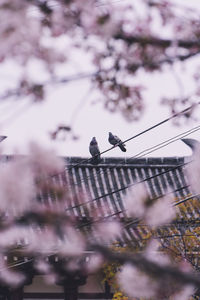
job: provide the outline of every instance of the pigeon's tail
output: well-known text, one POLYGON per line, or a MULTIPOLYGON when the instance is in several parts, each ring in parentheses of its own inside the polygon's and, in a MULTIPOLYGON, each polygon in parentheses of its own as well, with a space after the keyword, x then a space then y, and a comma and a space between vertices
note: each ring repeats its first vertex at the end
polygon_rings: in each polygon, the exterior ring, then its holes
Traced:
POLYGON ((91 158, 91 162, 92 164, 96 164, 100 163, 101 159, 100 155, 96 156, 95 156, 91 158))
POLYGON ((122 144, 120 144, 119 147, 123 152, 126 152, 127 151, 124 145, 122 144))

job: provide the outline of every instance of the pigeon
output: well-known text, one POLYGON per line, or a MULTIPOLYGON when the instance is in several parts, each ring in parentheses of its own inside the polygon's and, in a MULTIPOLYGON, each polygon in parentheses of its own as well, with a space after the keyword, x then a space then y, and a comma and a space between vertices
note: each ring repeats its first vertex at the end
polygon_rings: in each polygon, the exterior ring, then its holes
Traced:
POLYGON ((98 144, 95 137, 93 137, 90 143, 89 148, 90 153, 92 156, 91 162, 95 164, 98 164, 100 161, 100 151, 98 145, 98 144))
POLYGON ((115 146, 117 146, 124 152, 126 152, 125 144, 123 144, 121 140, 118 136, 114 135, 110 132, 109 133, 109 137, 108 139, 109 143, 115 146))

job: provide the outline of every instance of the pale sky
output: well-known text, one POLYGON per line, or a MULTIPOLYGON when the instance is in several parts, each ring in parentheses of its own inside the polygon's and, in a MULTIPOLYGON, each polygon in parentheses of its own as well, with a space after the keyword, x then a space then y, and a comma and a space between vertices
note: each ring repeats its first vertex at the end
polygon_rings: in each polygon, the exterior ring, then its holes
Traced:
MULTIPOLYGON (((77 81, 61 86, 55 85, 50 88, 46 102, 29 106, 26 101, 10 103, 0 105, 0 113, 1 117, 0 126, 2 135, 7 135, 8 137, 2 144, 4 154, 13 154, 16 150, 20 153, 25 153, 28 143, 33 140, 37 141, 42 145, 48 148, 51 147, 55 149, 58 155, 65 156, 90 156, 88 149, 90 141, 94 135, 97 139, 101 152, 111 147, 107 140, 109 131, 117 135, 123 140, 125 140, 134 135, 161 121, 169 116, 169 111, 166 106, 159 106, 159 99, 160 95, 165 96, 175 95, 180 96, 180 94, 186 95, 192 88, 191 78, 192 68, 198 64, 199 60, 198 57, 191 60, 182 67, 177 64, 175 71, 176 75, 168 67, 166 72, 162 76, 158 73, 153 76, 142 74, 137 82, 147 84, 148 88, 145 93, 146 95, 146 110, 142 119, 137 122, 127 122, 118 114, 111 114, 104 109, 101 102, 92 104, 97 98, 97 94, 90 91, 89 80, 83 80, 77 81), (75 141, 71 139, 70 134, 66 139, 52 142, 49 138, 49 132, 55 129, 56 125, 63 124, 69 125, 73 124, 74 133, 80 138, 75 141)), ((131 157, 144 150, 199 125, 200 121, 190 121, 187 125, 178 127, 174 126, 169 122, 127 143, 127 151, 125 154, 118 149, 115 149, 105 154, 105 156, 118 156, 131 157)), ((177 141, 159 150, 148 155, 150 156, 177 156, 190 155, 192 151, 180 141, 177 141)), ((8 62, 5 68, 0 69, 1 82, 0 87, 9 86, 17 77, 19 73, 18 68, 14 66, 12 62, 8 62)), ((87 72, 88 69, 84 63, 85 58, 77 54, 76 61, 77 65, 82 65, 79 70, 87 72)), ((187 137, 200 140, 200 130, 187 137)), ((32 69, 33 75, 37 77, 40 72, 35 64, 32 69)), ((200 3, 194 0, 189 3, 196 6, 200 9, 200 3)), ((200 106, 196 110, 197 116, 200 112, 200 106)), ((187 4, 186 0, 178 1, 187 4)), ((118 3, 116 0, 116 5, 121 5, 118 3)), ((63 66, 63 75, 65 71, 63 66)))

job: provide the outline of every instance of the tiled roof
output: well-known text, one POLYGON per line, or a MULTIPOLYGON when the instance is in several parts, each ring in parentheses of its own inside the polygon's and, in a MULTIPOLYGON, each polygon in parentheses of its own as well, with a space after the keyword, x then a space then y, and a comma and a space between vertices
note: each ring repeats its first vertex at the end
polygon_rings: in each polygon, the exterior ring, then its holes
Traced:
MULTIPOLYGON (((139 182, 143 182, 151 198, 158 198, 166 194, 169 190, 173 191, 175 200, 185 199, 192 194, 186 177, 185 170, 186 161, 184 157, 146 158, 135 159, 121 158, 103 158, 98 165, 92 165, 87 158, 78 157, 65 158, 67 167, 65 177, 69 181, 72 193, 74 197, 74 203, 68 204, 67 213, 72 214, 80 218, 88 217, 88 211, 92 211, 96 209, 96 220, 106 220, 118 218, 124 222, 124 229, 122 238, 118 241, 122 244, 131 243, 138 243, 138 240, 142 239, 149 235, 149 229, 144 224, 142 225, 130 219, 124 207, 123 199, 127 192, 128 188, 139 182), (80 195, 82 192, 87 193, 88 197, 85 203, 80 195)), ((182 205, 181 209, 178 210, 178 217, 177 222, 181 222, 189 218, 190 220, 199 217, 198 209, 193 208, 189 202, 182 205), (183 206, 187 207, 186 211, 182 209, 183 206)), ((87 227, 90 226, 90 222, 83 223, 82 229, 87 230, 87 227)), ((172 230, 168 227, 168 233, 172 230)))
POLYGON ((126 193, 128 188, 138 182, 144 182, 145 185, 150 197, 155 198, 160 197, 165 194, 167 190, 171 189, 174 193, 175 198, 181 199, 187 196, 191 193, 184 171, 185 164, 184 157, 154 158, 127 159, 117 158, 103 158, 100 164, 96 165, 91 164, 86 158, 74 157, 64 159, 67 165, 66 174, 69 175, 72 192, 76 199, 74 207, 71 212, 75 215, 81 217, 85 216, 84 213, 84 208, 81 207, 82 199, 76 196, 76 192, 77 190, 86 192, 93 205, 101 209, 104 213, 104 217, 124 211, 123 198, 126 193))
MULTIPOLYGON (((87 233, 90 229, 91 223, 118 218, 124 223, 123 235, 119 240, 120 244, 136 243, 149 235, 149 230, 145 224, 138 224, 138 222, 130 218, 125 209, 123 199, 127 192, 128 188, 139 182, 143 182, 146 187, 148 193, 151 198, 158 198, 166 194, 169 189, 173 191, 175 200, 179 200, 184 199, 193 194, 189 186, 185 171, 184 172, 187 159, 183 157, 143 158, 136 159, 128 158, 102 158, 101 162, 97 165, 91 164, 90 159, 81 157, 68 157, 63 158, 66 164, 66 169, 64 173, 54 176, 52 180, 54 180, 62 186, 70 186, 68 192, 71 194, 70 201, 66 202, 66 214, 73 215, 82 221, 80 228, 87 233)), ((178 217, 176 221, 180 223, 195 220, 199 219, 199 209, 188 200, 178 211, 178 217)), ((56 203, 56 195, 51 193, 43 199, 41 194, 41 201, 50 207, 56 203)), ((166 227, 166 234, 170 234, 172 228, 166 227)), ((9 160, 9 157, 4 157, 4 161, 9 160)))

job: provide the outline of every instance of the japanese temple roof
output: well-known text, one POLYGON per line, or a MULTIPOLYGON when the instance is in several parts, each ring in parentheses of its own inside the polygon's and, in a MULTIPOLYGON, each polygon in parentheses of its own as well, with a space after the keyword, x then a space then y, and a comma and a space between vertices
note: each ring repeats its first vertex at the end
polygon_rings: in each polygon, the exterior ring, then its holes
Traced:
POLYGON ((103 158, 98 165, 91 164, 89 158, 75 157, 64 158, 67 166, 66 169, 66 174, 69 175, 70 184, 72 192, 75 197, 74 209, 70 212, 79 217, 84 217, 84 207, 81 207, 81 198, 77 196, 77 191, 87 192, 89 198, 94 206, 102 209, 101 216, 104 211, 104 217, 124 211, 123 198, 126 195, 128 188, 138 183, 143 182, 150 197, 155 198, 163 196, 167 190, 173 191, 175 198, 180 200, 192 193, 191 192, 184 170, 185 166, 185 157, 145 158, 116 158, 112 157, 108 158, 103 158))
MULTIPOLYGON (((90 222, 90 213, 95 212, 95 222, 107 220, 119 219, 124 223, 123 234, 117 241, 122 245, 135 244, 149 236, 149 230, 147 226, 136 221, 130 218, 126 211, 123 201, 125 195, 130 187, 137 183, 143 182, 151 198, 159 198, 166 194, 169 190, 173 191, 175 201, 179 201, 194 194, 189 185, 185 170, 185 166, 191 157, 166 157, 160 158, 156 157, 140 158, 118 158, 114 157, 102 158, 100 163, 96 165, 92 164, 90 158, 78 157, 65 157, 64 160, 66 164, 65 172, 57 175, 54 178, 61 186, 70 185, 71 203, 66 203, 66 214, 73 215, 83 221, 81 229, 87 233, 90 229, 91 225, 94 221, 90 222)), ((186 202, 177 209, 178 213, 176 224, 166 227, 166 235, 170 235, 171 231, 177 230, 177 224, 186 226, 185 222, 190 225, 196 220, 200 220, 199 215, 199 208, 195 204, 193 200, 186 202)), ((55 205, 56 195, 51 195, 43 200, 48 206, 55 205)), ((9 160, 9 157, 4 157, 4 162, 9 160)))
MULTIPOLYGON (((115 158, 117 157, 102 158, 101 162, 97 165, 91 164, 90 159, 81 157, 69 157, 65 158, 66 164, 66 173, 69 177, 71 189, 75 199, 70 208, 69 213, 82 218, 88 216, 88 210, 97 208, 97 214, 99 214, 96 218, 101 221, 118 218, 124 221, 125 225, 121 244, 132 243, 136 242, 141 238, 148 235, 149 229, 145 226, 138 226, 138 222, 131 222, 124 206, 123 200, 129 188, 137 183, 143 183, 149 195, 152 199, 161 197, 166 194, 170 189, 173 192, 175 201, 179 201, 186 198, 191 195, 194 194, 189 185, 185 171, 185 166, 191 157, 168 157, 128 158, 115 158), (88 197, 87 203, 83 204, 82 198, 79 196, 81 192, 87 193, 88 197)), ((188 220, 190 221, 199 218, 199 214, 198 207, 193 206, 192 201, 188 201, 182 205, 181 209, 177 208, 178 214, 178 219, 179 223, 188 220)))

